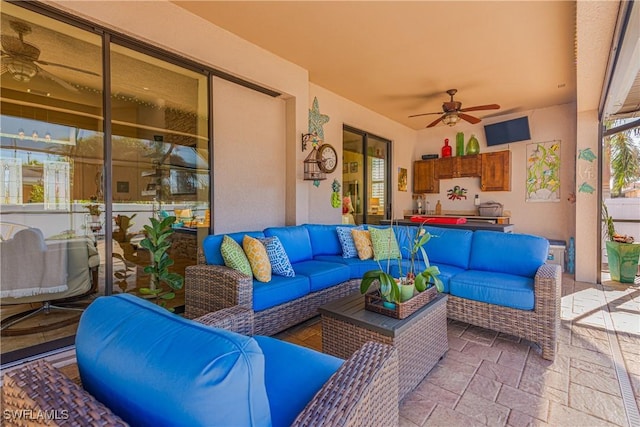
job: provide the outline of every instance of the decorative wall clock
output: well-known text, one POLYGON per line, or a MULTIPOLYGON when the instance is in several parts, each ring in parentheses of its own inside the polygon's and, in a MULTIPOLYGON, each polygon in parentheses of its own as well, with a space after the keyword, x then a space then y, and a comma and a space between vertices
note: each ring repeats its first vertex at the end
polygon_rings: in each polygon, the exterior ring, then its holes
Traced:
POLYGON ((337 167, 337 153, 335 149, 329 144, 323 144, 318 147, 318 151, 317 158, 320 162, 319 166, 322 171, 328 174, 334 172, 337 167))

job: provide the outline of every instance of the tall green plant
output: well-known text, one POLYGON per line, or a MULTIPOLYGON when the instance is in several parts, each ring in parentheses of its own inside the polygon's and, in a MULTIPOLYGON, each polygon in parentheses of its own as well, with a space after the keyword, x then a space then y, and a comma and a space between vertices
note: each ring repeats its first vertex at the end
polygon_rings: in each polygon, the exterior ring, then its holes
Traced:
MULTIPOLYGON (((621 197, 623 189, 640 179, 640 147, 638 141, 632 138, 633 129, 617 133, 605 138, 605 148, 608 150, 612 175, 612 186, 611 191, 613 197, 621 197)), ((607 128, 620 123, 617 122, 609 122, 606 124, 607 128)))
MULTIPOLYGON (((151 225, 144 225, 146 238, 141 241, 140 245, 149 251, 152 264, 144 268, 144 272, 151 275, 149 290, 153 293, 158 290, 161 283, 166 283, 172 290, 177 290, 182 288, 184 280, 180 274, 169 272, 169 267, 175 263, 169 256, 167 252, 171 246, 170 237, 175 231, 170 227, 176 220, 176 216, 169 216, 160 221, 155 218, 150 218, 151 225)), ((166 296, 165 299, 171 299, 166 296)))

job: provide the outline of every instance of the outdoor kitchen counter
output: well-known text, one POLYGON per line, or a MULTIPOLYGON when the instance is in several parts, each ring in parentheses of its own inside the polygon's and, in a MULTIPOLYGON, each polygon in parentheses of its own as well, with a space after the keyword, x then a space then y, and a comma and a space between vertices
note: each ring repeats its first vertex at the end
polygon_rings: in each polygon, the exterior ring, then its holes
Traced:
MULTIPOLYGON (((496 224, 479 219, 483 217, 476 217, 472 220, 467 217, 467 222, 463 224, 437 223, 431 223, 427 222, 425 225, 436 227, 465 229, 474 231, 479 230, 498 231, 496 232, 512 233, 514 230, 514 224, 496 224)), ((393 220, 394 225, 404 225, 419 226, 420 222, 414 222, 407 219, 401 219, 397 220, 393 220)), ((389 220, 381 220, 380 225, 388 225, 392 222, 389 220)), ((441 216, 444 218, 451 218, 451 216, 441 216)), ((430 215, 429 217, 435 217, 430 215)))

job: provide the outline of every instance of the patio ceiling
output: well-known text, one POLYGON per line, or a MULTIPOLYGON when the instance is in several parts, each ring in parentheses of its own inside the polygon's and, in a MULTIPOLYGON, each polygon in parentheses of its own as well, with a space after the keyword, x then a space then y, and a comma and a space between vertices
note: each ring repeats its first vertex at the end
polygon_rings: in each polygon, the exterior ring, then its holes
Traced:
POLYGON ((572 2, 568 1, 502 2, 472 1, 449 2, 429 1, 398 2, 220 1, 174 1, 177 5, 263 48, 308 70, 311 82, 414 129, 421 129, 438 116, 407 118, 413 114, 442 111, 442 102, 448 100, 447 89, 455 88, 459 90, 455 98, 466 107, 496 103, 502 106, 500 110, 479 111, 471 114, 481 118, 575 102, 580 110, 597 109, 612 41, 619 2, 572 2), (582 66, 589 73, 577 96, 577 84, 582 66), (576 19, 579 27, 581 46, 576 46, 576 19))

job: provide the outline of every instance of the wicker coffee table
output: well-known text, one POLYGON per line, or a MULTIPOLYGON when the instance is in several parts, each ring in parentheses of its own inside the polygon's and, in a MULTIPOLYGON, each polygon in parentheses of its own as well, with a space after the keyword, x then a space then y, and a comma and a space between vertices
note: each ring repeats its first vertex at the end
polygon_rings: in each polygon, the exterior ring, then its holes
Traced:
POLYGON ((364 309, 364 295, 353 294, 325 305, 319 308, 322 322, 322 336, 323 352, 345 359, 349 357, 367 341, 375 341, 396 346, 399 358, 399 399, 402 400, 406 394, 418 385, 426 375, 444 355, 448 351, 446 308, 447 294, 440 294, 432 301, 405 319, 397 319, 370 311, 364 309))

